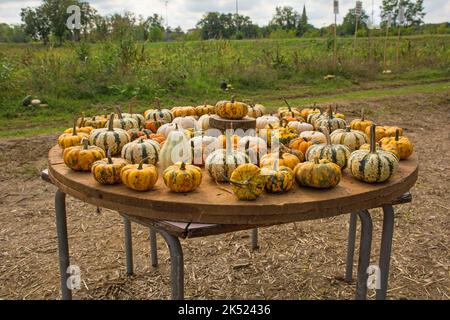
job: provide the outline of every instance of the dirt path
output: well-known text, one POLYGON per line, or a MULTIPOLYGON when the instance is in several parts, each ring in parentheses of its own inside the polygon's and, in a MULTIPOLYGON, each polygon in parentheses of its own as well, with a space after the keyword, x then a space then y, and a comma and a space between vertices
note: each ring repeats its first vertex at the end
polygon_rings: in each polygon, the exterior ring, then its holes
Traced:
MULTIPOLYGON (((286 225, 260 230, 260 250, 250 252, 249 231, 194 240, 183 241, 186 276, 186 297, 196 299, 210 298, 332 299, 352 299, 355 287, 335 280, 335 276, 343 275, 348 216, 331 219, 286 225)), ((450 175, 450 96, 446 94, 429 95, 413 94, 395 100, 379 98, 352 102, 341 110, 351 118, 356 117, 361 106, 366 106, 373 119, 387 125, 399 124, 406 129, 406 133, 415 143, 421 166, 419 180, 413 191, 414 203, 397 207, 390 281, 389 298, 402 299, 449 299, 450 233, 450 175)), ((54 299, 58 297, 59 275, 55 232, 53 194, 56 188, 37 179, 40 169, 45 168, 47 151, 55 142, 56 135, 49 135, 0 141, 0 276, 0 299, 54 299)), ((68 197, 68 221, 71 262, 81 268, 82 288, 73 295, 77 299, 145 299, 170 298, 169 255, 161 239, 158 243, 161 266, 157 269, 150 268, 148 230, 137 226, 133 227, 136 275, 128 279, 125 274, 122 222, 116 213, 104 210, 98 215, 95 208, 68 197)), ((376 237, 372 257, 374 263, 378 254, 381 214, 375 214, 374 219, 376 237)))

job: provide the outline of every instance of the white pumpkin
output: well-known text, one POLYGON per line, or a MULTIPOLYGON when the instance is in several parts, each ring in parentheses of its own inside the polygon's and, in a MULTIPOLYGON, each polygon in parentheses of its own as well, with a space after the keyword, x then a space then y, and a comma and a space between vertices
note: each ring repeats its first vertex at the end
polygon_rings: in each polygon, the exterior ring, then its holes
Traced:
POLYGON ((187 116, 185 117, 179 117, 174 119, 172 123, 174 124, 178 124, 179 128, 187 129, 191 129, 195 128, 197 124, 197 120, 192 116, 187 116))
POLYGON ((208 156, 205 162, 205 167, 209 174, 215 181, 222 182, 228 182, 231 177, 232 172, 240 165, 250 162, 246 154, 232 149, 231 135, 230 137, 229 133, 226 138, 227 142, 227 149, 220 149, 215 151, 208 156))
POLYGON ((248 116, 255 119, 263 116, 264 114, 264 106, 257 104, 254 105, 252 104, 248 106, 248 116))
POLYGON ((122 150, 121 157, 126 160, 133 164, 139 164, 142 160, 146 159, 143 163, 149 164, 156 165, 159 159, 160 145, 156 141, 152 140, 144 139, 146 140, 137 140, 129 143, 124 146, 122 150))
POLYGON ((168 137, 161 151, 160 156, 160 160, 159 162, 163 170, 172 165, 179 162, 183 162, 189 164, 192 162, 192 154, 190 146, 188 141, 183 131, 176 129, 169 133, 168 137))
POLYGON ((360 131, 355 130, 351 130, 349 126, 345 129, 341 129, 334 131, 331 135, 331 140, 332 144, 339 144, 347 146, 351 151, 359 150, 362 145, 368 143, 368 138, 366 134, 360 131))
POLYGON ((327 142, 326 137, 323 133, 316 131, 307 131, 300 133, 300 136, 298 137, 306 139, 308 141, 310 141, 318 143, 325 143, 327 142))
POLYGON ((166 123, 159 128, 158 127, 157 134, 161 134, 167 139, 169 135, 171 132, 179 129, 177 124, 170 123, 166 123))
POLYGON ((197 125, 199 129, 205 131, 209 129, 210 117, 212 117, 208 114, 205 114, 200 117, 197 122, 197 125))
POLYGON ((279 127, 280 121, 278 117, 271 115, 265 115, 267 116, 263 116, 256 119, 256 128, 259 129, 263 129, 270 125, 275 128, 278 127, 279 127))
POLYGON ((297 133, 301 133, 307 131, 313 131, 314 129, 313 125, 312 125, 308 123, 297 121, 291 121, 293 122, 289 122, 287 126, 292 129, 296 131, 297 133))

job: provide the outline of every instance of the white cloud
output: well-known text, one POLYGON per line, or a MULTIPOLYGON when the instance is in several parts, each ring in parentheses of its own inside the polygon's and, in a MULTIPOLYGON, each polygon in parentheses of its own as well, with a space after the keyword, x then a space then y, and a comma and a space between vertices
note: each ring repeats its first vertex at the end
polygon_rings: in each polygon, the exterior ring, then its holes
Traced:
MULTIPOLYGON (((302 10, 303 4, 305 4, 310 22, 318 27, 332 23, 334 19, 332 8, 332 0, 238 0, 240 13, 250 16, 254 22, 260 25, 266 25, 272 17, 276 6, 290 5, 298 11, 302 10)), ((236 0, 169 0, 168 9, 169 24, 174 27, 179 25, 184 29, 192 28, 206 11, 235 12, 236 8, 236 0)), ((164 0, 91 0, 90 2, 101 14, 122 13, 130 10, 138 15, 148 16, 156 13, 166 17, 164 0)), ((39 5, 40 1, 20 0, 0 0, 0 22, 13 23, 20 23, 20 8, 39 5)), ((425 0, 426 22, 441 22, 450 20, 450 0, 425 0)), ((340 15, 337 19, 341 20, 347 11, 355 5, 355 0, 340 0, 340 15)), ((379 7, 382 0, 374 0, 375 22, 379 22, 379 7)), ((364 9, 370 14, 372 10, 372 0, 364 0, 364 9)))

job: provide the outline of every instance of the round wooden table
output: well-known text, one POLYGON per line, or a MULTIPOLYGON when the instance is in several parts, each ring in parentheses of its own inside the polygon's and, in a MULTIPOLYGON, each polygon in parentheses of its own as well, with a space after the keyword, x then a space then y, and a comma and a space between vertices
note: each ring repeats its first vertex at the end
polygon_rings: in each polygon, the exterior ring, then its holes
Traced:
MULTIPOLYGON (((356 180, 344 169, 342 182, 335 188, 328 190, 316 190, 297 186, 287 194, 281 195, 265 194, 255 201, 249 202, 237 200, 234 195, 226 191, 230 189, 228 185, 218 185, 204 172, 202 185, 194 192, 187 194, 178 194, 170 192, 164 185, 161 176, 153 191, 141 193, 130 190, 123 185, 105 186, 96 182, 90 173, 74 172, 65 165, 62 159, 62 150, 57 146, 49 151, 48 167, 50 181, 58 187, 56 207, 58 239, 63 241, 60 245, 60 267, 68 266, 68 257, 67 232, 65 212, 65 201, 60 199, 62 195, 68 194, 84 202, 117 211, 135 217, 156 220, 166 220, 193 223, 209 223, 229 225, 248 225, 258 227, 325 218, 350 213, 361 218, 363 232, 361 242, 360 255, 364 255, 364 259, 360 257, 358 272, 357 293, 360 286, 359 296, 366 295, 366 287, 364 281, 367 280, 366 271, 369 264, 372 235, 372 222, 368 209, 383 207, 385 214, 385 225, 383 231, 384 252, 380 256, 380 265, 384 295, 386 291, 392 238, 393 214, 392 203, 411 189, 418 178, 418 163, 415 157, 401 162, 398 172, 389 182, 378 184, 367 184, 356 180), (65 257, 61 263, 61 254, 65 257)), ((62 279, 62 287, 66 278, 62 279)))

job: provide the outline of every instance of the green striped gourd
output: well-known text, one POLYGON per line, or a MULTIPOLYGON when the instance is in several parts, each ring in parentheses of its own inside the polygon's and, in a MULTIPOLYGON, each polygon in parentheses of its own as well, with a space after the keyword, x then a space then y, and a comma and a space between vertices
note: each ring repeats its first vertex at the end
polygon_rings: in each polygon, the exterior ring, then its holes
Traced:
POLYGON ((135 113, 133 113, 133 108, 131 104, 129 107, 129 116, 126 118, 130 118, 136 120, 137 123, 139 128, 144 128, 145 123, 146 121, 145 117, 141 114, 135 113))
POLYGON ((318 129, 322 127, 326 127, 329 131, 330 133, 336 130, 341 129, 345 129, 347 125, 346 121, 341 118, 334 117, 334 114, 331 106, 329 106, 328 113, 325 117, 324 115, 314 122, 314 126, 317 130, 318 129))
POLYGON ((166 123, 170 123, 173 121, 174 117, 173 113, 170 110, 166 109, 161 109, 160 103, 160 99, 157 98, 155 101, 157 109, 149 110, 146 113, 146 119, 149 120, 162 121, 166 123))
POLYGON ((110 122, 112 121, 113 125, 114 128, 118 128, 126 130, 136 129, 140 128, 138 123, 135 119, 129 118, 124 118, 120 109, 121 108, 116 107, 117 117, 118 115, 117 119, 110 120, 106 123, 106 127, 109 127, 110 122))
POLYGON ((351 173, 356 179, 369 183, 385 182, 391 178, 397 171, 399 164, 399 160, 392 152, 381 150, 376 148, 375 133, 376 129, 376 125, 372 125, 370 129, 371 133, 370 143, 371 147, 370 151, 360 150, 353 152, 350 157, 348 163, 349 169, 351 173))
POLYGON ((159 159, 160 145, 156 141, 145 139, 131 142, 127 144, 123 147, 121 157, 126 160, 133 164, 138 164, 143 161, 144 164, 149 164, 156 165, 159 159))
POLYGON ((233 150, 231 138, 232 133, 228 132, 226 135, 226 149, 220 149, 215 151, 208 156, 205 162, 205 167, 211 177, 215 180, 219 182, 226 182, 230 179, 233 172, 238 166, 242 164, 249 163, 249 157, 244 153, 239 151, 233 150))
POLYGON ((331 135, 331 140, 332 144, 339 144, 347 146, 350 150, 352 152, 359 149, 360 147, 368 142, 368 138, 366 134, 360 131, 352 130, 349 126, 345 129, 339 129, 335 131, 331 135))
POLYGON ((321 129, 325 135, 327 143, 323 144, 312 145, 308 150, 306 154, 306 159, 311 162, 315 162, 315 159, 322 160, 324 159, 339 165, 342 170, 347 166, 347 162, 349 157, 351 153, 348 147, 344 145, 336 144, 332 144, 328 129, 324 127, 321 129))
POLYGON ((91 132, 89 139, 90 144, 101 148, 105 151, 109 149, 112 156, 117 155, 121 153, 123 146, 130 142, 130 137, 126 131, 122 129, 113 127, 114 115, 115 114, 111 114, 110 119, 108 123, 108 128, 96 129, 91 132))

